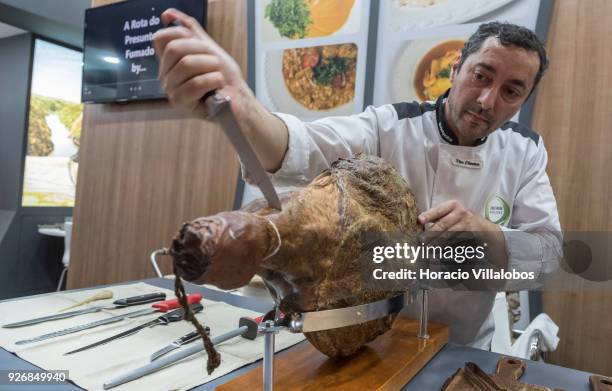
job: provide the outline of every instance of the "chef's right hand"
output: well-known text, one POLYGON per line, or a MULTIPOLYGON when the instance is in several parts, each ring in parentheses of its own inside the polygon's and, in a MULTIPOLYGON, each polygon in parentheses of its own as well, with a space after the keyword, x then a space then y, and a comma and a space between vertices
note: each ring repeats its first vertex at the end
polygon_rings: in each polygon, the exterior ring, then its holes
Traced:
POLYGON ((203 29, 197 20, 175 9, 168 9, 161 15, 162 21, 166 26, 175 21, 180 22, 180 26, 170 27, 159 30, 154 34, 153 42, 159 62, 159 80, 173 106, 185 109, 198 116, 206 114, 206 106, 201 99, 207 92, 217 90, 223 95, 237 97, 242 89, 247 88, 239 66, 230 55, 217 44, 203 29))

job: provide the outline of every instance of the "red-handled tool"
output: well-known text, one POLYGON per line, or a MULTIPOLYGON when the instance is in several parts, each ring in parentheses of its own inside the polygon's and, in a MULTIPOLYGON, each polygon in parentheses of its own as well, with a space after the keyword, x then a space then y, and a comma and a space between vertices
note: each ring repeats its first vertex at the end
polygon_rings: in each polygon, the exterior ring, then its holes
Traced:
MULTIPOLYGON (((172 309, 178 308, 180 305, 177 299, 171 299, 163 302, 153 304, 151 308, 139 310, 89 323, 57 331, 32 338, 15 342, 15 344, 19 345, 42 341, 48 339, 65 335, 96 327, 120 321, 126 318, 132 318, 159 312, 165 313, 172 309)), ((188 303, 192 304, 200 302, 202 298, 202 294, 188 294, 187 299, 188 303)))
MULTIPOLYGON (((167 312, 172 309, 178 308, 180 305, 178 299, 173 299, 162 302, 156 303, 151 307, 157 308, 159 312, 167 312)), ((202 295, 198 293, 192 294, 187 295, 187 300, 188 304, 192 304, 200 302, 202 298, 202 295)))

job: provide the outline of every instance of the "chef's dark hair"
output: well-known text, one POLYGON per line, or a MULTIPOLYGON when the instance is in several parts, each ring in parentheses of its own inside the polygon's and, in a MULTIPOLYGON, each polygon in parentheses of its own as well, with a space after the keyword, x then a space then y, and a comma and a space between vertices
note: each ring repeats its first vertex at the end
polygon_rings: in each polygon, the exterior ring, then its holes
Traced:
POLYGON ((490 37, 497 37, 503 46, 514 45, 537 53, 540 61, 539 69, 536 75, 533 88, 537 85, 548 67, 549 62, 546 51, 543 44, 534 32, 524 27, 509 23, 491 22, 480 25, 475 33, 471 35, 463 47, 460 61, 458 65, 458 70, 460 70, 462 65, 470 55, 480 50, 484 41, 490 37))

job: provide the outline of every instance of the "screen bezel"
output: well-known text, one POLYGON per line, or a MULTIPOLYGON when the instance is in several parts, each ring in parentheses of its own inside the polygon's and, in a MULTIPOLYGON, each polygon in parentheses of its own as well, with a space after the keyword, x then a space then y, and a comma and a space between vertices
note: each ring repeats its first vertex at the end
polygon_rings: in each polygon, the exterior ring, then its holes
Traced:
MULTIPOLYGON (((87 19, 91 12, 99 12, 102 10, 107 10, 110 8, 119 8, 127 6, 131 3, 140 2, 146 3, 146 0, 128 0, 89 8, 85 9, 85 19, 83 35, 83 45, 82 49, 83 57, 83 68, 81 84, 81 102, 84 104, 107 103, 122 103, 144 101, 165 100, 167 99, 167 95, 163 93, 150 95, 136 95, 128 97, 95 98, 91 99, 91 98, 84 99, 83 92, 85 84, 85 78, 86 62, 85 58, 87 45, 87 19)), ((200 0, 203 4, 203 12, 201 16, 201 20, 198 21, 205 30, 207 28, 208 6, 208 0, 200 0)), ((197 20, 197 16, 191 15, 197 20)))

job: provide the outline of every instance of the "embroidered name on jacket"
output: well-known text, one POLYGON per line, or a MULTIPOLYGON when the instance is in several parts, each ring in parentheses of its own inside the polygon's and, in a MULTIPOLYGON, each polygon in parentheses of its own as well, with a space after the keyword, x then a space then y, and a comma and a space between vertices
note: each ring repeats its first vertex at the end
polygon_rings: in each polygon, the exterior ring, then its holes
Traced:
POLYGON ((476 169, 480 169, 483 167, 483 163, 481 160, 467 159, 463 159, 455 157, 451 157, 451 163, 456 166, 466 168, 476 169))

